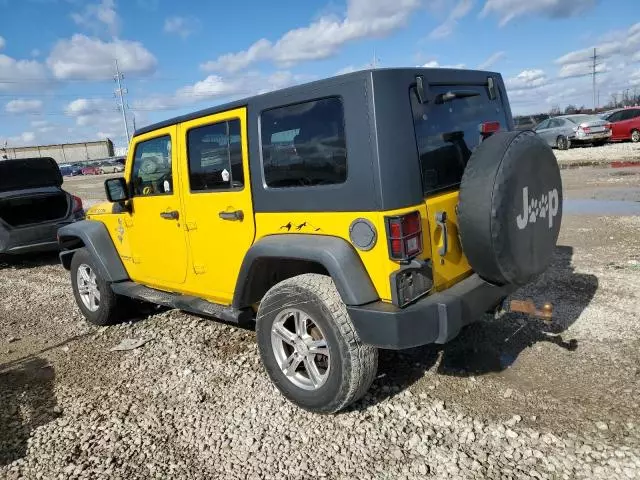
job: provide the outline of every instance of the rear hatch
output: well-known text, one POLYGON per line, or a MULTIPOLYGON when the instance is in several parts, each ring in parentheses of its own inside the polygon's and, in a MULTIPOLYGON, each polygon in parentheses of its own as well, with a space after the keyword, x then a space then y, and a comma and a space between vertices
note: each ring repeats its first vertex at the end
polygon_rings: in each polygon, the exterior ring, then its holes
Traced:
POLYGON ((62 182, 62 176, 56 162, 50 158, 32 158, 0 161, 0 220, 12 227, 18 227, 62 219, 68 215, 70 207, 68 195, 60 189, 62 182))
POLYGON ((410 98, 422 179, 422 186, 429 222, 433 264, 434 286, 436 290, 444 290, 471 273, 471 268, 463 253, 459 238, 457 213, 458 193, 464 169, 474 149, 486 138, 496 131, 510 129, 507 98, 502 98, 497 85, 490 91, 488 83, 473 85, 453 85, 441 84, 428 86, 427 99, 423 90, 419 96, 417 86, 410 88, 410 98))

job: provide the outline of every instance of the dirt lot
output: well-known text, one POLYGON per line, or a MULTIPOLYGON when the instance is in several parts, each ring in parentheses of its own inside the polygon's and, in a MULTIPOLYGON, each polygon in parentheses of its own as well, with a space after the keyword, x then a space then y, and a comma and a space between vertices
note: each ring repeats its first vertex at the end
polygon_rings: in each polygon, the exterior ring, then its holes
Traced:
MULTIPOLYGON (((0 267, 0 477, 15 478, 493 478, 640 478, 640 168, 580 168, 564 170, 565 215, 554 265, 537 283, 515 293, 514 298, 553 302, 556 316, 552 326, 511 313, 497 319, 487 316, 444 347, 430 346, 403 352, 382 352, 378 377, 368 397, 340 415, 318 417, 290 406, 268 382, 259 362, 253 333, 176 311, 166 311, 109 329, 86 325, 74 303, 67 274, 53 256, 22 259, 0 267), (125 338, 150 340, 142 348, 127 352, 109 351, 125 338)), ((89 201, 100 199, 104 177, 69 180, 65 187, 89 201)))

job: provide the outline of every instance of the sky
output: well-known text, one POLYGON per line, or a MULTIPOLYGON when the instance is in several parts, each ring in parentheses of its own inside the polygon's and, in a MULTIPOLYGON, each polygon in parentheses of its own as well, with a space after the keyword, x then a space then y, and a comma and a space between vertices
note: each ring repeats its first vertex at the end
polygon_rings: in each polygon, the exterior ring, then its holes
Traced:
POLYGON ((636 0, 329 0, 285 1, 236 0, 231 2, 195 0, 0 0, 0 146, 40 145, 111 138, 117 146, 126 146, 124 123, 115 95, 115 60, 123 76, 125 111, 129 131, 150 123, 250 95, 365 68, 410 67, 444 67, 484 69, 502 73, 514 114, 546 112, 556 105, 563 108, 568 104, 593 106, 591 54, 597 48, 597 89, 600 106, 627 88, 640 90, 640 25, 636 0))

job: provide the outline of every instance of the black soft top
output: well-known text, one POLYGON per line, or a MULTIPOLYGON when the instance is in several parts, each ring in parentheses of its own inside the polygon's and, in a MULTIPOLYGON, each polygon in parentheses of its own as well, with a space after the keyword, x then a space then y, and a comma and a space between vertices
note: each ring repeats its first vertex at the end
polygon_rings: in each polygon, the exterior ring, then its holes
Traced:
POLYGON ((365 82, 375 81, 376 77, 404 79, 408 73, 412 75, 419 74, 424 75, 429 84, 476 84, 486 81, 488 76, 500 77, 498 73, 485 71, 437 68, 378 68, 363 70, 327 78, 274 91, 211 107, 187 114, 175 117, 143 127, 135 131, 135 136, 173 125, 237 108, 249 106, 254 103, 260 104, 267 103, 286 105, 289 97, 298 96, 303 92, 308 92, 309 98, 313 98, 316 91, 323 90, 336 84, 361 80, 365 82))
POLYGON ((0 192, 52 186, 59 187, 63 184, 63 179, 58 165, 54 159, 50 157, 43 157, 39 158, 30 158, 20 159, 0 160, 0 192))

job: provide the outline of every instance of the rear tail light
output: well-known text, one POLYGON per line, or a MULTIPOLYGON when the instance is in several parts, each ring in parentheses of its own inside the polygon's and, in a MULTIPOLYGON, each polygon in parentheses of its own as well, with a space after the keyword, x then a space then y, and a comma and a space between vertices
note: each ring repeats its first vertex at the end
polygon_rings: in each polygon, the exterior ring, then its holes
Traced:
POLYGON ((605 129, 611 130, 612 128, 612 124, 610 123, 606 123, 604 127, 605 127, 605 129))
POLYGON ((81 198, 80 198, 76 196, 72 196, 72 212, 75 213, 79 212, 83 210, 83 204, 81 198))
POLYGON ((584 132, 585 133, 589 133, 591 132, 591 128, 589 127, 583 127, 585 126, 581 127, 581 128, 584 132))
POLYGON ((483 141, 494 133, 500 131, 500 123, 497 121, 490 121, 488 122, 484 122, 479 125, 480 141, 483 141))
POLYGON ((492 121, 490 122, 485 122, 481 124, 480 125, 480 133, 485 134, 491 134, 496 132, 500 130, 500 123, 497 121, 492 121))
POLYGON ((422 228, 420 215, 418 211, 401 216, 386 217, 387 229, 389 245, 389 254, 391 259, 399 261, 407 261, 418 255, 422 252, 422 228))

